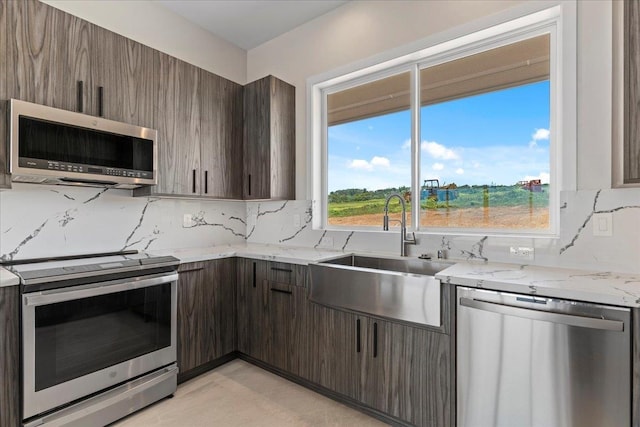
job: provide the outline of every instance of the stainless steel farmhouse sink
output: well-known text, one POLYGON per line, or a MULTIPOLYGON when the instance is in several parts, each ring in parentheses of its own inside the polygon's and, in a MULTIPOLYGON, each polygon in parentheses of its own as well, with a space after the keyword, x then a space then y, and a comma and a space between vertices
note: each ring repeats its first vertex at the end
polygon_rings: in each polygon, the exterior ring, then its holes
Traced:
POLYGON ((332 260, 309 265, 311 278, 310 299, 318 304, 347 309, 393 319, 437 327, 441 326, 441 284, 434 276, 438 272, 450 266, 450 263, 412 258, 384 258, 365 256, 349 255, 332 260))

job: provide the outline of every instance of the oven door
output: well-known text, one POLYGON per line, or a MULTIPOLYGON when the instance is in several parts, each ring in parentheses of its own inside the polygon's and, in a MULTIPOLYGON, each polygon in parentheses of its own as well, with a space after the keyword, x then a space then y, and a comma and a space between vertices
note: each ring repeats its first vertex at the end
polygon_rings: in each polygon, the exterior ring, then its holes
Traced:
POLYGON ((176 358, 177 273, 160 274, 24 294, 22 299, 23 351, 24 419, 42 413, 175 362, 176 358))

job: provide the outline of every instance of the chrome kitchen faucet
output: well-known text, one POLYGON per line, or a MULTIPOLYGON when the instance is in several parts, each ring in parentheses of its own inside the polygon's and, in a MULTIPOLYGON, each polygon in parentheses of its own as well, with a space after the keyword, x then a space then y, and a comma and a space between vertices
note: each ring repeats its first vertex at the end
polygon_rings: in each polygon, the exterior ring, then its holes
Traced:
MULTIPOLYGON (((400 242, 400 255, 404 257, 406 253, 405 244, 416 244, 415 232, 410 233, 413 235, 410 239, 407 235, 406 226, 406 207, 404 199, 400 194, 396 193, 392 193, 386 198, 384 210, 383 225, 383 230, 388 232, 389 228, 389 220, 388 211, 389 203, 392 198, 397 197, 400 201, 402 210, 402 214, 400 222, 401 223, 400 242)), ((399 221, 397 220, 391 220, 394 221, 399 221)))

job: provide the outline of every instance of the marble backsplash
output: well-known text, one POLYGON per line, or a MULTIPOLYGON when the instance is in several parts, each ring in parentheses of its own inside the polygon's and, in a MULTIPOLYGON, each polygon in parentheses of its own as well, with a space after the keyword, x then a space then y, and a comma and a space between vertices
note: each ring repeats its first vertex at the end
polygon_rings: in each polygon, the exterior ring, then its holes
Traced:
MULTIPOLYGON (((473 236, 424 234, 417 234, 418 245, 407 245, 408 254, 413 257, 425 253, 435 255, 439 249, 445 249, 451 260, 466 260, 473 259, 501 262, 636 273, 640 272, 640 189, 617 189, 570 192, 561 193, 560 238, 503 237, 477 235, 473 236), (611 213, 613 217, 613 237, 593 236, 593 216, 597 213, 611 213), (534 260, 511 257, 510 252, 512 246, 533 247, 535 251, 534 260)), ((255 243, 279 244, 354 251, 377 252, 399 254, 399 231, 330 231, 313 230, 311 225, 312 207, 310 201, 287 201, 283 202, 247 202, 247 241, 255 243), (299 218, 299 225, 294 224, 299 218)))
MULTIPOLYGON (((84 187, 50 186, 27 184, 14 184, 14 189, 0 192, 0 259, 15 259, 135 249, 144 250, 202 247, 245 242, 287 245, 361 252, 399 253, 398 231, 325 231, 312 229, 312 207, 310 201, 266 201, 254 202, 189 200, 173 198, 132 197, 130 191, 84 187)), ((418 245, 407 245, 408 255, 415 256, 425 253, 434 255, 440 249, 445 249, 452 260, 474 259, 501 262, 636 273, 640 272, 640 189, 612 189, 561 193, 560 238, 509 237, 418 234, 418 245), (610 212, 613 217, 613 237, 593 236, 593 214, 610 212), (534 247, 534 260, 511 257, 509 249, 513 246, 534 247)))
POLYGON ((85 187, 53 186, 13 183, 13 189, 0 192, 0 259, 5 260, 81 254, 136 249, 140 250, 193 247, 202 247, 245 242, 245 202, 206 201, 147 197, 132 197, 130 190, 121 190, 85 187), (184 214, 191 216, 191 222, 184 224, 184 214))

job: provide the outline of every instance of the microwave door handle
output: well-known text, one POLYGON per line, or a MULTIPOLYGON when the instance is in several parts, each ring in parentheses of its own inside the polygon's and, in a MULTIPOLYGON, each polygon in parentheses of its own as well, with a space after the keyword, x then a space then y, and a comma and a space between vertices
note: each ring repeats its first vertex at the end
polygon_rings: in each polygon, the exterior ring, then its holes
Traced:
POLYGON ((162 274, 158 276, 137 280, 125 279, 117 281, 95 283, 87 285, 83 285, 70 288, 64 288, 47 291, 43 291, 26 294, 24 294, 24 306, 37 306, 79 299, 137 289, 173 282, 178 280, 178 273, 162 274))

